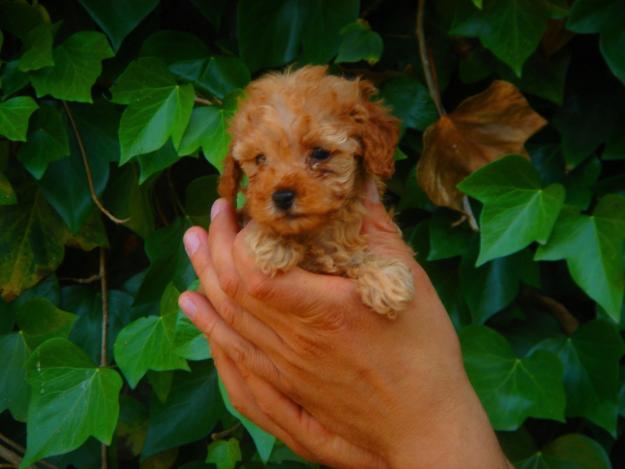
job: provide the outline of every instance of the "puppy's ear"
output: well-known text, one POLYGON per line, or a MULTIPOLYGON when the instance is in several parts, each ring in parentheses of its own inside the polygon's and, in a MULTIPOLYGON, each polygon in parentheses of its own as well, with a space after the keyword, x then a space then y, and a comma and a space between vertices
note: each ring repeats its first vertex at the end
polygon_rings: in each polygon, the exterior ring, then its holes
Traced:
POLYGON ((236 208, 236 201, 242 176, 242 172, 239 163, 233 158, 231 148, 224 162, 224 170, 219 180, 218 191, 220 197, 225 198, 230 201, 236 208))
POLYGON ((370 101, 370 97, 376 93, 375 87, 368 81, 360 80, 358 84, 360 92, 360 101, 352 112, 352 117, 359 126, 360 130, 359 134, 363 147, 364 164, 368 172, 383 179, 387 179, 391 177, 394 171, 394 162, 393 155, 398 142, 400 123, 380 101, 370 101))

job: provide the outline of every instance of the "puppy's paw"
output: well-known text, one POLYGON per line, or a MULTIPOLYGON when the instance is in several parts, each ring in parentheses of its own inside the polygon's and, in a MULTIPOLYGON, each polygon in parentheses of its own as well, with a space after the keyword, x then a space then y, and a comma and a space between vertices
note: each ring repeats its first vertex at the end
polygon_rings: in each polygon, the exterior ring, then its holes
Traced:
POLYGON ((304 250, 300 245, 269 233, 256 229, 249 232, 246 238, 247 243, 258 267, 264 274, 272 277, 281 272, 285 272, 298 265, 303 257, 304 250))
POLYGON ((405 310, 409 303, 414 299, 415 293, 412 274, 409 268, 399 260, 371 258, 364 262, 357 271, 356 280, 363 303, 370 307, 378 313, 392 319, 396 318, 401 311, 405 310))

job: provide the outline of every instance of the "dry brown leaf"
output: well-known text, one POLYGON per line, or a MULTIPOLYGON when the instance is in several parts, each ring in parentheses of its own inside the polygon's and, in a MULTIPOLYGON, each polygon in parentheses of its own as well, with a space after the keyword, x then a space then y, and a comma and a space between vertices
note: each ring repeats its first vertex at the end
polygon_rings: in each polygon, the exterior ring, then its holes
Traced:
POLYGON ((417 166, 417 177, 419 184, 434 204, 448 207, 463 212, 462 193, 456 188, 457 184, 474 171, 493 161, 510 154, 528 155, 524 147, 525 141, 546 124, 545 120, 530 107, 528 102, 513 84, 503 81, 494 81, 488 89, 463 101, 452 113, 440 117, 438 121, 426 129, 423 138, 423 151, 417 166))
POLYGON ((549 20, 547 28, 542 39, 541 47, 544 54, 548 57, 550 57, 562 49, 576 34, 566 29, 566 22, 563 20, 549 20))

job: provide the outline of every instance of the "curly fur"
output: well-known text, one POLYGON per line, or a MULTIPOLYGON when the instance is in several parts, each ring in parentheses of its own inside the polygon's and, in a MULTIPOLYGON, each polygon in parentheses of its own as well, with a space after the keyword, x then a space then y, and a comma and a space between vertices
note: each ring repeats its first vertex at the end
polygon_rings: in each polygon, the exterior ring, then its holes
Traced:
POLYGON ((381 103, 369 100, 376 92, 372 84, 363 80, 350 80, 326 74, 326 67, 315 66, 287 72, 267 74, 249 85, 230 126, 232 140, 219 187, 220 196, 235 200, 243 174, 247 176, 245 215, 256 222, 247 235, 247 242, 261 270, 271 276, 297 266, 315 272, 343 275, 356 280, 363 302, 379 313, 393 318, 414 298, 412 275, 407 266, 396 260, 379 258, 368 251, 366 239, 361 233, 361 224, 364 213, 363 194, 366 181, 372 177, 378 182, 391 176, 394 169, 393 155, 399 132, 399 123, 381 103), (271 198, 275 191, 290 189, 296 194, 293 206, 287 210, 277 208, 271 198), (312 156, 315 148, 325 149, 331 155, 321 162, 312 156))

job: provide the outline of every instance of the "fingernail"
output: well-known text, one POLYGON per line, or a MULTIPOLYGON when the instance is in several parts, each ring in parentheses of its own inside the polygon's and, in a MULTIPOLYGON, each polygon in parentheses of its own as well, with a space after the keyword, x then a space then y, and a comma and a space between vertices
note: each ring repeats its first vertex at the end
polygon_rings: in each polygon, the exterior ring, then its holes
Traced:
POLYGON ((187 232, 183 238, 185 249, 189 257, 190 257, 195 253, 199 246, 200 242, 199 237, 193 232, 187 232))
POLYGON ((222 200, 221 198, 216 200, 212 206, 211 211, 211 220, 214 220, 219 213, 224 209, 227 203, 223 198, 222 200))
POLYGON ((187 316, 189 319, 193 320, 197 312, 197 308, 194 302, 185 296, 179 296, 179 306, 187 316))
POLYGON ((366 191, 368 199, 373 202, 380 202, 380 197, 377 186, 374 180, 373 179, 369 179, 368 183, 367 181, 366 191))

